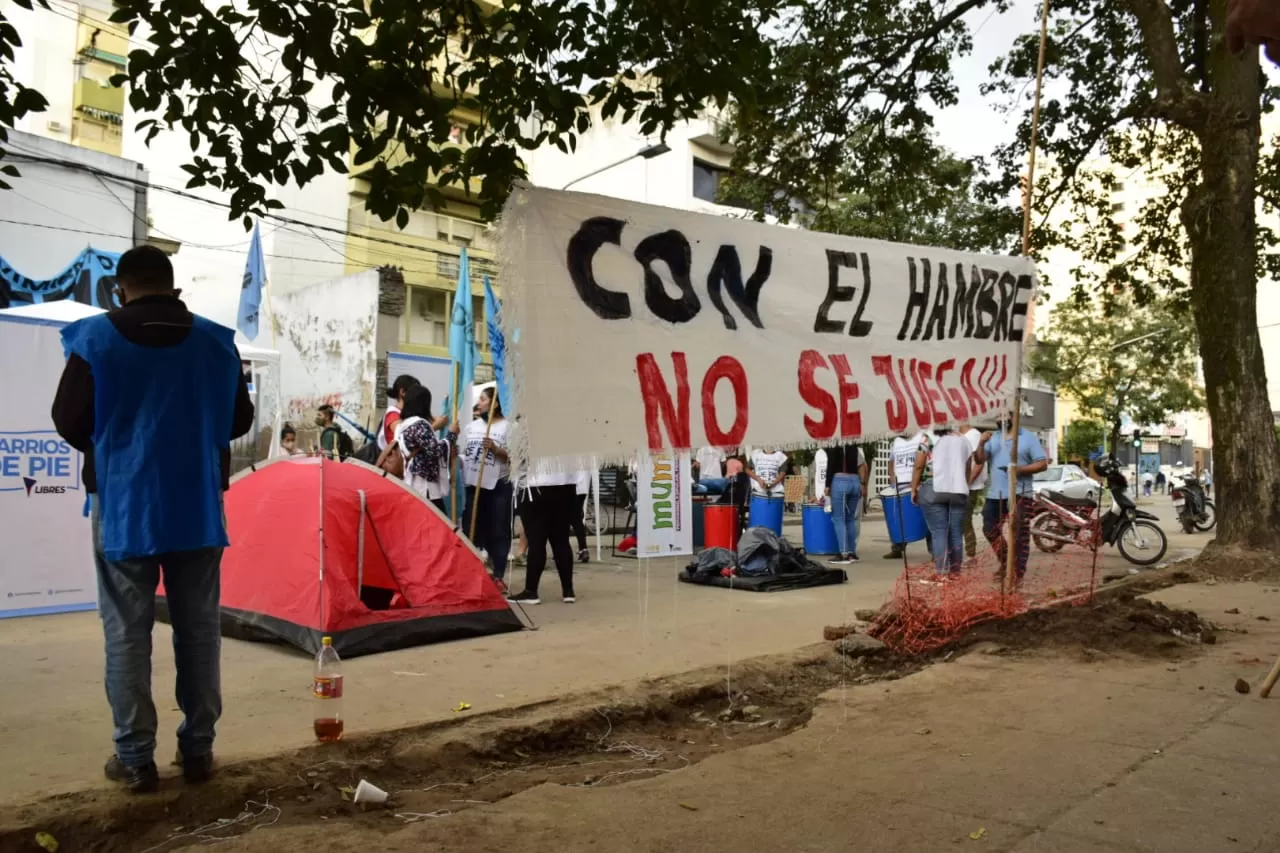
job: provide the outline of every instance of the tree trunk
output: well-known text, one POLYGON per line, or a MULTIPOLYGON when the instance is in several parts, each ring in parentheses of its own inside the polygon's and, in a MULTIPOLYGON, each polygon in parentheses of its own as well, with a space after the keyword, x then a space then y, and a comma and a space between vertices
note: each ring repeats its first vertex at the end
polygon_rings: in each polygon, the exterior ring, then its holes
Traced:
POLYGON ((1256 67, 1254 63, 1251 82, 1246 69, 1232 69, 1216 81, 1212 113, 1197 131, 1200 145, 1201 182, 1189 192, 1181 211, 1191 248, 1191 298, 1198 332, 1212 429, 1213 473, 1218 521, 1217 544, 1262 549, 1280 548, 1280 446, 1276 443, 1256 314, 1255 186, 1260 135, 1256 67))

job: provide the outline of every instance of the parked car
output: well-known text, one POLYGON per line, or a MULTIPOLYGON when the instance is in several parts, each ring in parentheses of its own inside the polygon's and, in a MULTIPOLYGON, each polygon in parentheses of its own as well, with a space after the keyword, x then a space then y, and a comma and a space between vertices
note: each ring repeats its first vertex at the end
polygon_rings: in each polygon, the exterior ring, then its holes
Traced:
POLYGON ((1100 485, 1086 474, 1081 468, 1073 464, 1053 465, 1033 476, 1033 487, 1037 492, 1045 490, 1061 493, 1073 498, 1096 500, 1100 490, 1100 485))

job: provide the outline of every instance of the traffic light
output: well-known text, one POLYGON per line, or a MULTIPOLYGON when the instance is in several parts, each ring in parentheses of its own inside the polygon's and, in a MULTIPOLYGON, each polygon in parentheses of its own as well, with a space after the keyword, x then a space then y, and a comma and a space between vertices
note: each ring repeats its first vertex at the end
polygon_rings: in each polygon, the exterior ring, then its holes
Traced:
POLYGON ((1133 434, 1133 446, 1136 448, 1140 448, 1142 444, 1142 436, 1141 431, 1135 430, 1133 434))

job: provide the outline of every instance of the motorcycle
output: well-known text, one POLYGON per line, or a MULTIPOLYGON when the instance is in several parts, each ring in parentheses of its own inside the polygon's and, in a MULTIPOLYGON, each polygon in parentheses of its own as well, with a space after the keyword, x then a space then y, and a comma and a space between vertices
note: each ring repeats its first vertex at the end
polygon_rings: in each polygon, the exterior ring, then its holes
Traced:
POLYGON ((1135 565, 1153 565, 1163 558, 1167 549, 1167 537, 1159 526, 1155 515, 1138 509, 1127 493, 1128 483, 1114 458, 1097 465, 1098 472, 1104 475, 1113 503, 1099 523, 1096 516, 1100 506, 1090 500, 1073 498, 1054 492, 1037 493, 1035 501, 1040 511, 1031 522, 1031 537, 1039 550, 1050 553, 1058 551, 1067 544, 1077 544, 1094 550, 1104 544, 1116 546, 1124 558, 1135 565))
POLYGON ((1172 489, 1172 500, 1184 532, 1189 533, 1195 531, 1206 532, 1216 527, 1216 510, 1213 502, 1207 499, 1202 486, 1194 476, 1182 475, 1183 484, 1172 489))

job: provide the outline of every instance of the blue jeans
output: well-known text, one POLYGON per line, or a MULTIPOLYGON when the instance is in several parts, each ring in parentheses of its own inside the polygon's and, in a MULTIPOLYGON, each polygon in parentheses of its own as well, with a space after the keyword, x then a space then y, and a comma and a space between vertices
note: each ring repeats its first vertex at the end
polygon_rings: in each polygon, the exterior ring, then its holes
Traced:
POLYGON ((124 765, 136 768, 153 762, 156 744, 157 716, 151 692, 152 631, 155 619, 156 591, 163 570, 167 605, 171 622, 176 674, 176 699, 184 718, 177 730, 178 748, 184 756, 201 757, 212 753, 216 725, 222 710, 220 687, 220 548, 209 548, 110 562, 103 555, 98 503, 94 495, 91 517, 100 611, 104 632, 106 657, 105 678, 107 697, 113 714, 115 753, 124 765))
POLYGON ((831 488, 832 518, 838 548, 842 555, 856 555, 860 526, 860 517, 862 493, 861 479, 855 474, 836 474, 833 479, 831 488))
POLYGON ((702 478, 694 485, 694 494, 705 495, 719 495, 724 493, 728 486, 729 481, 724 478, 702 478))
POLYGON ((961 570, 964 555, 963 523, 968 507, 969 494, 936 493, 934 502, 923 504, 923 509, 930 532, 932 554, 934 559, 935 571, 939 574, 957 573, 961 570))

